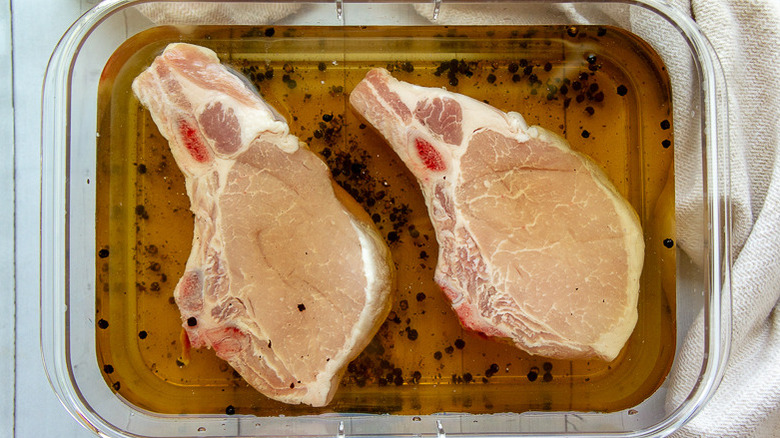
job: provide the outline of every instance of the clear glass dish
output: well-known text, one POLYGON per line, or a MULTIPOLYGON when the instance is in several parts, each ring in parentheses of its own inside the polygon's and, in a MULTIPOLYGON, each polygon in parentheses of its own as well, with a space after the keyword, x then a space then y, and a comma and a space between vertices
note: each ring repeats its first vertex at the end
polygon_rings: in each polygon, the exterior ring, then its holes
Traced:
POLYGON ((692 20, 663 3, 650 1, 570 2, 166 2, 104 1, 70 27, 53 53, 44 83, 42 156, 41 344, 45 366, 55 392, 72 415, 87 428, 106 436, 395 436, 410 435, 505 436, 542 435, 657 436, 672 433, 699 411, 718 385, 728 354, 730 337, 728 167, 725 87, 716 57, 692 20), (129 82, 168 42, 187 41, 212 47, 226 63, 248 75, 268 101, 287 117, 294 132, 327 160, 339 183, 374 198, 381 185, 385 208, 360 199, 387 234, 400 269, 399 298, 385 327, 346 375, 332 405, 322 409, 286 406, 263 399, 209 351, 193 352, 190 361, 181 356, 177 310, 168 300, 189 250, 188 226, 188 203, 178 171, 170 163, 166 144, 129 90, 129 82), (462 331, 432 282, 421 278, 435 264, 420 253, 436 254, 435 242, 420 242, 431 228, 421 200, 398 161, 371 148, 378 141, 360 127, 346 104, 347 93, 369 67, 389 67, 400 78, 431 86, 442 86, 524 114, 527 120, 557 132, 597 161, 641 215, 647 248, 637 329, 616 361, 554 361, 531 356, 462 331), (673 374, 684 339, 701 337, 701 372, 687 388, 673 374), (355 163, 361 167, 363 187, 349 176, 355 163), (333 115, 339 126, 319 126, 323 113, 333 115), (412 329, 433 339, 408 335, 412 329))

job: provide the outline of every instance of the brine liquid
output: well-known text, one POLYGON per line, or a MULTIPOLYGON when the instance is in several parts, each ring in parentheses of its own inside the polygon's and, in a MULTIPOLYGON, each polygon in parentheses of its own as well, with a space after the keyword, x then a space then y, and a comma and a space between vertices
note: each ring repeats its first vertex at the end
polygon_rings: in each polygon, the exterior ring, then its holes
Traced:
POLYGON ((99 118, 97 194, 97 360, 108 385, 125 399, 143 409, 163 413, 294 415, 339 412, 427 414, 443 411, 481 413, 551 410, 612 411, 635 406, 662 384, 675 352, 675 295, 673 155, 669 80, 659 58, 642 41, 617 29, 594 27, 277 27, 199 27, 186 31, 158 27, 131 38, 114 54, 103 72, 99 93, 99 118), (149 114, 133 96, 129 84, 169 42, 187 41, 214 49, 222 61, 251 80, 265 99, 288 119, 291 131, 327 162, 336 181, 364 206, 386 238, 398 269, 397 291, 391 314, 367 349, 350 365, 333 402, 325 408, 286 405, 268 399, 250 387, 211 350, 182 351, 180 314, 171 296, 191 249, 193 223, 182 175, 149 114), (553 360, 529 355, 508 344, 489 340, 462 329, 454 312, 432 278, 439 248, 417 183, 384 140, 357 118, 348 105, 348 93, 371 67, 387 67, 398 79, 424 86, 444 87, 488 103, 504 111, 519 111, 529 124, 538 124, 565 137, 574 149, 592 157, 640 214, 647 247, 639 301, 639 322, 620 356, 610 364, 597 360, 553 360))

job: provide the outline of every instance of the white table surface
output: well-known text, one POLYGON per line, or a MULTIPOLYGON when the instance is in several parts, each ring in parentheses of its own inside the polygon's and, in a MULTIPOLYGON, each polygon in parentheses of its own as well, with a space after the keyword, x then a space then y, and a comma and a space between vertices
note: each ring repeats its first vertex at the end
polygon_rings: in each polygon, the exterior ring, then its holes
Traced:
POLYGON ((15 176, 15 191, 5 190, 0 199, 0 291, 2 310, 14 309, 13 293, 15 282, 15 327, 13 318, 2 318, 0 325, 0 378, 4 382, 13 381, 15 385, 3 384, 7 388, 0 404, 0 437, 94 437, 92 433, 81 427, 59 403, 45 376, 40 350, 38 274, 39 270, 40 138, 41 92, 43 77, 48 59, 61 35, 85 11, 95 4, 97 0, 1 0, 0 27, 2 54, 0 61, 0 111, 4 111, 0 119, 0 185, 11 188, 15 176), (8 55, 13 57, 13 93, 8 89, 11 81, 8 55), (14 245, 16 264, 13 264, 14 245), (12 119, 13 126, 5 126, 12 119))

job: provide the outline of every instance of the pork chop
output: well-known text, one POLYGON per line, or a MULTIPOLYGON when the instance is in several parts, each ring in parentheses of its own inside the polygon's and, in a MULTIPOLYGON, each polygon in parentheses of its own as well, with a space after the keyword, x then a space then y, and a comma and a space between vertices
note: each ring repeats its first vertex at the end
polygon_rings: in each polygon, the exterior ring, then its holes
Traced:
POLYGON ((281 402, 322 406, 330 402, 346 366, 366 346, 389 312, 393 273, 389 250, 365 212, 333 182, 326 164, 290 133, 286 121, 241 79, 227 70, 211 50, 187 44, 171 44, 133 83, 133 90, 167 140, 184 177, 194 216, 194 239, 185 270, 173 293, 191 346, 212 348, 260 392, 281 402))
POLYGON ((636 213, 592 160, 570 149, 565 140, 536 125, 529 127, 518 113, 505 113, 482 102, 437 88, 425 88, 398 81, 383 68, 370 71, 349 96, 352 106, 387 139, 391 146, 419 181, 440 246, 435 279, 451 302, 463 326, 491 337, 506 338, 528 353, 557 358, 597 357, 613 361, 627 340, 636 324, 639 282, 644 256, 643 234, 636 213))

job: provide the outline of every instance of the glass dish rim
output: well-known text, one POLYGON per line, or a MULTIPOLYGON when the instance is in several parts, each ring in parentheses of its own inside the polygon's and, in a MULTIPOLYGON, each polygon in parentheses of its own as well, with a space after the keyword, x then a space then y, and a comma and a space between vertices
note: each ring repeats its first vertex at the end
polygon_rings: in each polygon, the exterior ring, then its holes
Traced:
MULTIPOLYGON (((68 170, 70 115, 70 83, 76 58, 92 31, 111 15, 130 6, 153 2, 149 0, 104 0, 81 16, 65 33, 54 50, 46 70, 42 96, 41 163, 42 167, 41 180, 40 307, 41 351, 45 372, 53 390, 67 411, 86 428, 96 433, 112 432, 120 436, 133 436, 115 427, 99 415, 83 397, 73 376, 68 348, 69 341, 62 342, 57 336, 67 333, 69 289, 68 274, 68 234, 69 225, 67 184, 68 170)), ((727 114, 725 99, 717 99, 717 81, 722 74, 716 54, 693 20, 662 0, 568 0, 555 3, 629 4, 641 7, 661 17, 679 31, 695 56, 702 87, 702 142, 704 193, 710 196, 705 205, 705 216, 710 225, 707 237, 712 244, 704 267, 706 283, 704 336, 706 352, 701 375, 685 401, 659 422, 638 431, 598 433, 599 436, 629 436, 634 437, 664 435, 680 428, 698 413, 712 396, 722 378, 730 347, 730 283, 731 253, 729 233, 731 216, 728 202, 721 202, 721 193, 727 197, 729 192, 728 150, 727 137, 718 131, 717 121, 721 112, 727 114)), ((343 24, 343 9, 346 4, 370 3, 372 0, 308 0, 310 4, 334 4, 334 11, 343 24)), ((499 0, 486 3, 541 3, 533 0, 499 0)), ((200 0, 209 3, 249 3, 245 0, 200 0)), ((457 436, 502 437, 508 434, 477 435, 457 432, 457 436)), ((382 0, 381 3, 423 3, 410 0, 382 0)), ((472 0, 448 0, 447 3, 479 3, 472 0)), ((434 0, 434 17, 442 1, 434 0)), ((293 0, 277 0, 273 3, 283 3, 293 0)), ((444 435, 441 428, 436 434, 444 435)))

